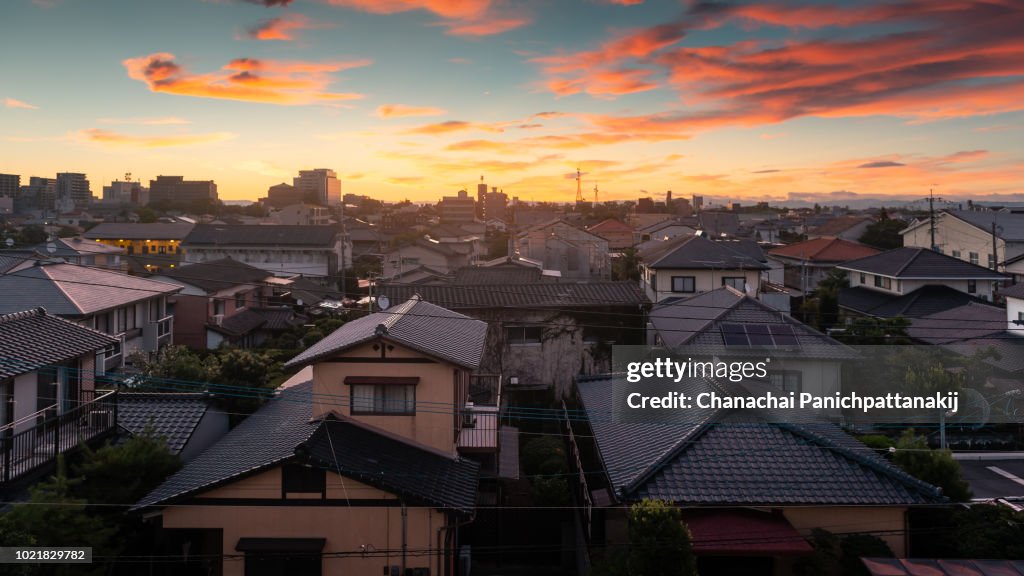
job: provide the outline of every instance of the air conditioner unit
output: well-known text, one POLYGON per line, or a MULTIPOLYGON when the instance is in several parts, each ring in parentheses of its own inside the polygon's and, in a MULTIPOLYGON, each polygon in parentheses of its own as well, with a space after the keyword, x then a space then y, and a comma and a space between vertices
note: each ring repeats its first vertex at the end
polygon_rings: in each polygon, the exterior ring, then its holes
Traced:
POLYGON ((464 428, 470 428, 475 426, 476 422, 476 416, 473 411, 474 406, 474 402, 467 402, 463 414, 463 421, 462 423, 464 428))
POLYGON ((224 314, 217 314, 212 316, 212 323, 217 326, 222 326, 222 325, 224 318, 224 314))

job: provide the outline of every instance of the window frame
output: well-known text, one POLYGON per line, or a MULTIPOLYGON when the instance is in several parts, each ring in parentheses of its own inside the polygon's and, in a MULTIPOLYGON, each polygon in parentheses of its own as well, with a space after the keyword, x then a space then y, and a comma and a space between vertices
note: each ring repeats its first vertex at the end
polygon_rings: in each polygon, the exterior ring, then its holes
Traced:
POLYGON ((696 276, 670 276, 670 291, 674 293, 696 293, 696 276), (683 289, 676 289, 676 284, 677 280, 682 282, 683 286, 683 289), (686 281, 689 281, 690 287, 687 291, 685 288, 686 281))
POLYGON ((543 342, 543 327, 532 325, 513 325, 505 327, 505 334, 506 340, 510 346, 540 346, 543 342), (523 330, 523 335, 521 339, 515 339, 512 334, 519 330, 523 330), (537 335, 536 338, 531 338, 529 335, 535 331, 537 335))
POLYGON ((345 378, 345 384, 350 387, 349 394, 350 400, 349 411, 352 416, 412 416, 416 415, 418 377, 398 377, 350 376, 345 378), (404 390, 404 398, 389 398, 388 393, 399 389, 404 390), (362 407, 368 398, 372 404, 369 408, 362 407), (371 397, 365 395, 366 389, 372 389, 371 397), (392 409, 399 406, 401 409, 392 409))
POLYGON ((973 279, 967 279, 967 294, 977 294, 977 280, 973 279))
POLYGON ((729 286, 733 288, 742 292, 746 291, 746 276, 721 276, 721 286, 729 286), (738 287, 734 286, 733 283, 738 280, 739 280, 742 286, 738 287))

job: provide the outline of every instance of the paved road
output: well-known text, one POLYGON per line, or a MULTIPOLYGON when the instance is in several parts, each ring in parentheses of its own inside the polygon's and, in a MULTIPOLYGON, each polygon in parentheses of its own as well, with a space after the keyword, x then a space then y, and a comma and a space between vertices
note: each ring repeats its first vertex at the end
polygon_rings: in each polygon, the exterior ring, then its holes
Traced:
POLYGON ((956 458, 960 462, 965 479, 969 482, 975 498, 1024 498, 1024 454, 1018 453, 991 453, 986 455, 970 454, 955 454, 956 458))

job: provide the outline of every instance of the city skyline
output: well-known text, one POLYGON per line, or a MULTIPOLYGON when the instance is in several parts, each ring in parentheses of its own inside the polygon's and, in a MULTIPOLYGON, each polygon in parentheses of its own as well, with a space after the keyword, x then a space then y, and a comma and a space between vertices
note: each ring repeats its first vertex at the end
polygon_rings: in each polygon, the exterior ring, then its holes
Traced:
POLYGON ((82 172, 93 182, 93 193, 130 170, 145 181, 166 173, 216 181, 222 200, 256 199, 302 170, 324 165, 337 170, 343 193, 366 194, 385 200, 431 201, 475 186, 479 177, 524 201, 572 201, 576 194, 575 170, 582 169, 586 197, 599 185, 602 199, 621 200, 673 192, 736 200, 825 201, 878 196, 922 197, 933 187, 946 198, 1024 200, 1024 40, 1024 6, 1014 0, 954 0, 857 3, 738 2, 734 4, 624 0, 529 2, 418 0, 193 0, 171 4, 152 1, 17 0, 8 4, 0 26, 0 50, 9 55, 0 111, 0 172, 49 177, 58 172, 82 172), (34 41, 46 29, 47 43, 34 41))

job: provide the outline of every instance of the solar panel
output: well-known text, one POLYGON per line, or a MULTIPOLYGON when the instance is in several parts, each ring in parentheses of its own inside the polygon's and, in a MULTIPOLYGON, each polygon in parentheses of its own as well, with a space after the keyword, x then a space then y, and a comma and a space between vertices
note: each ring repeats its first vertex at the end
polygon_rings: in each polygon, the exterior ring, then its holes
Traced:
POLYGON ((798 346, 798 341, 792 326, 783 324, 774 324, 769 326, 772 335, 776 346, 798 346))
POLYGON ((747 324, 745 326, 749 341, 751 346, 772 346, 774 343, 767 324, 747 324))
POLYGON ((743 325, 731 323, 723 323, 721 327, 724 340, 727 346, 745 346, 749 345, 749 342, 746 331, 743 325))

